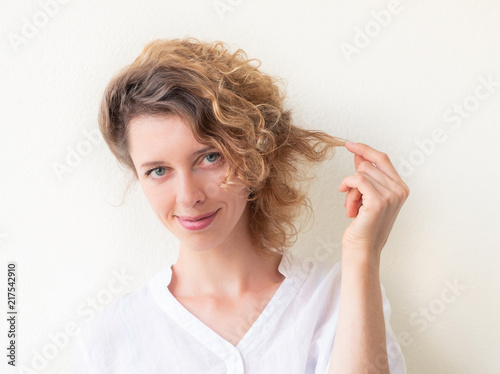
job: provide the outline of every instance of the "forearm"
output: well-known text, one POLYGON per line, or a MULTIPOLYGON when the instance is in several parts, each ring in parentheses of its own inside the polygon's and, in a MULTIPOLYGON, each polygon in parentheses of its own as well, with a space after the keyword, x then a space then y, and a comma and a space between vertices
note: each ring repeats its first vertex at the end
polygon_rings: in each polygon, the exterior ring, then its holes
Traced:
POLYGON ((379 275, 379 266, 380 260, 379 256, 368 258, 360 251, 353 250, 349 251, 344 249, 342 257, 342 271, 339 319, 331 359, 330 374, 362 374, 366 373, 375 374, 384 374, 389 373, 386 345, 386 335, 379 275))

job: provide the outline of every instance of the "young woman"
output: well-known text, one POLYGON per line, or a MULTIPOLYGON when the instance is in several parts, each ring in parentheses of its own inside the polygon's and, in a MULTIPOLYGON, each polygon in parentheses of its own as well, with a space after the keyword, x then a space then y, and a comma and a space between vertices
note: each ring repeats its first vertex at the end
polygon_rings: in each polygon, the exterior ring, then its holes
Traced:
POLYGON ((158 219, 180 242, 178 260, 140 289, 123 297, 99 315, 80 335, 77 373, 298 373, 406 373, 405 362, 389 324, 390 307, 380 285, 379 274, 380 255, 399 211, 410 192, 386 155, 364 144, 345 142, 322 132, 302 129, 294 125, 289 111, 283 108, 283 98, 273 78, 259 71, 258 66, 240 50, 231 54, 223 43, 203 43, 193 39, 179 40, 158 40, 147 45, 141 55, 112 79, 105 92, 99 116, 100 129, 113 154, 134 173, 158 219), (301 258, 289 250, 297 235, 296 220, 308 201, 300 186, 306 168, 331 156, 336 146, 344 146, 354 154, 356 173, 344 178, 338 190, 346 193, 346 215, 353 219, 342 238, 342 261, 332 267, 310 258, 301 258))

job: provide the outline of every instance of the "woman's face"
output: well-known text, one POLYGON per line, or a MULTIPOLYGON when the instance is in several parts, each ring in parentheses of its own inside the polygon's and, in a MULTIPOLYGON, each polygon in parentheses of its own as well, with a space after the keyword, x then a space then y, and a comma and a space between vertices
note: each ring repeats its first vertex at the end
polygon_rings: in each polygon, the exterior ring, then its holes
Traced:
POLYGON ((228 166, 216 149, 200 143, 195 139, 189 126, 178 115, 155 115, 135 117, 129 124, 129 140, 130 152, 140 184, 150 205, 160 220, 181 242, 181 247, 188 247, 194 250, 205 250, 244 239, 248 234, 248 222, 245 214, 247 203, 244 187, 235 187, 226 191, 218 185, 224 180, 228 166))

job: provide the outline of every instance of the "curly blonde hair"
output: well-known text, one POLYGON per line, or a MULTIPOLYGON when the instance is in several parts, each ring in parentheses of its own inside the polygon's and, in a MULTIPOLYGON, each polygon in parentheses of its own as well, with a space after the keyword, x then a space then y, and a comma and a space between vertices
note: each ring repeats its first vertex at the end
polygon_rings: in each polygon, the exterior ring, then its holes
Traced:
POLYGON ((127 127, 131 120, 140 115, 173 114, 178 115, 190 126, 197 141, 217 148, 228 164, 228 170, 223 187, 239 182, 248 188, 249 224, 255 249, 265 252, 282 252, 295 242, 298 232, 295 221, 301 212, 301 208, 310 208, 309 201, 299 182, 305 180, 301 166, 324 160, 333 156, 335 146, 344 146, 344 141, 320 131, 312 131, 295 126, 292 122, 290 111, 283 108, 284 96, 278 87, 278 80, 259 71, 260 61, 248 58, 240 48, 232 54, 223 42, 205 43, 192 38, 168 40, 156 40, 148 44, 138 58, 115 75, 106 88, 101 104, 99 116, 99 127, 110 149, 117 159, 137 175, 129 151, 127 127))

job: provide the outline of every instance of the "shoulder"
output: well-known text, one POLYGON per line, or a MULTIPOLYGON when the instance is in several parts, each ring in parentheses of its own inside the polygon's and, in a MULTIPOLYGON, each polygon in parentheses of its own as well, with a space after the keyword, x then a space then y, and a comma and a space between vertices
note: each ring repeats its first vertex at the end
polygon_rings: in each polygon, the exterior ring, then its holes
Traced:
POLYGON ((288 282, 295 284, 297 291, 295 300, 302 309, 307 309, 311 308, 334 314, 340 297, 341 273, 341 267, 340 262, 336 263, 310 255, 300 253, 290 252, 285 254, 279 270, 289 279, 288 282))
POLYGON ((132 365, 130 361, 136 354, 136 349, 131 332, 137 329, 145 319, 150 318, 151 313, 157 313, 157 307, 151 293, 150 285, 153 279, 135 291, 123 295, 115 301, 84 322, 78 337, 75 362, 82 372, 111 372, 106 370, 116 366, 116 361, 121 361, 121 365, 132 365))
POLYGON ((86 320, 82 330, 82 336, 90 340, 99 340, 105 335, 115 335, 120 333, 123 329, 124 324, 129 323, 133 323, 135 316, 141 315, 148 310, 147 306, 151 302, 147 284, 134 291, 123 295, 100 311, 93 318, 86 320))
POLYGON ((296 275, 303 277, 307 283, 312 283, 319 287, 325 285, 325 283, 340 283, 341 275, 341 262, 334 262, 315 256, 306 254, 291 252, 291 251, 285 254, 283 262, 282 262, 288 271, 296 275))

